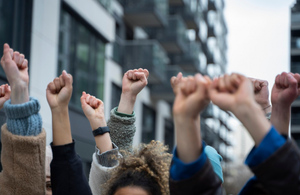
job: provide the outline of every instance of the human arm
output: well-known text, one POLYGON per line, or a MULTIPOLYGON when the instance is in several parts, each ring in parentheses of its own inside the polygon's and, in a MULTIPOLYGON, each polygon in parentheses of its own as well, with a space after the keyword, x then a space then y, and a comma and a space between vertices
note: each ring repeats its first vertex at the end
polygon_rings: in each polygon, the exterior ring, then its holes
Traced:
POLYGON ((53 154, 53 159, 51 163, 51 176, 52 190, 53 194, 92 194, 90 189, 86 178, 83 171, 82 162, 80 158, 75 151, 75 144, 72 139, 70 123, 68 110, 68 106, 72 93, 72 76, 63 71, 61 75, 48 84, 47 89, 47 100, 51 110, 52 116, 53 142, 51 145, 53 154))
POLYGON ((207 89, 210 83, 210 79, 199 74, 194 77, 182 78, 176 85, 172 85, 175 95, 176 95, 173 107, 173 112, 177 145, 173 157, 172 164, 170 170, 170 194, 181 194, 185 193, 190 194, 217 194, 221 192, 221 181, 214 172, 210 164, 204 151, 205 146, 201 139, 200 120, 200 112, 206 107, 209 102, 208 92, 207 89), (204 187, 198 187, 200 186, 206 186, 204 187))
POLYGON ((282 134, 288 136, 289 134, 289 125, 291 117, 291 105, 296 98, 300 95, 300 76, 297 72, 296 74, 283 72, 283 73, 276 76, 274 85, 272 89, 271 95, 272 109, 271 122, 275 127, 281 135, 282 134))
POLYGON ((111 131, 111 138, 114 143, 118 146, 120 150, 131 150, 132 146, 133 138, 136 130, 135 121, 135 115, 133 111, 135 102, 138 94, 147 84, 147 80, 149 73, 147 69, 143 69, 139 68, 141 69, 129 70, 124 74, 122 82, 122 92, 119 104, 119 106, 111 111, 110 119, 107 124, 111 131))
POLYGON ((2 107, 4 102, 5 111, 7 118, 7 124, 3 125, 1 130, 2 150, 2 165, 3 169, 0 175, 0 194, 10 194, 13 192, 17 194, 45 194, 45 142, 46 134, 44 130, 42 130, 42 121, 39 112, 40 106, 38 100, 29 97, 28 88, 28 63, 24 55, 13 51, 8 44, 4 44, 3 56, 1 59, 1 65, 5 73, 11 87, 11 92, 6 84, 4 88, 4 94, 1 94, 0 101, 2 107), (11 99, 7 101, 5 100, 9 99, 10 94, 11 99))
POLYGON ((266 115, 270 113, 272 109, 271 104, 269 100, 269 96, 268 83, 266 80, 262 80, 253 78, 249 78, 253 85, 254 93, 254 95, 255 101, 259 104, 266 115))

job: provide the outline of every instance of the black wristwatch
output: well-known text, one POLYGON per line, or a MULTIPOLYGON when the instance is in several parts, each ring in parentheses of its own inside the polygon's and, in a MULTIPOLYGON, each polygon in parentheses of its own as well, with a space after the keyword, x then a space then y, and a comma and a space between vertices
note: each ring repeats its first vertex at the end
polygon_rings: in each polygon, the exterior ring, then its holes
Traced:
POLYGON ((104 127, 100 127, 94 130, 93 131, 94 138, 96 136, 105 134, 106 132, 110 133, 110 131, 108 127, 106 126, 104 127))

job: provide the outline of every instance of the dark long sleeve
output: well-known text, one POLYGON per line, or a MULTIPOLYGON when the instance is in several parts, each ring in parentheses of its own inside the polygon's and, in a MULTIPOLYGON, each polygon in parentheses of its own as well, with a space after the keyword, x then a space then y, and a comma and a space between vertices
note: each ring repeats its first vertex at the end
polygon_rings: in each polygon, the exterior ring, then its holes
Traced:
POLYGON ((53 195, 65 195, 69 194, 76 195, 87 195, 92 194, 87 180, 84 174, 83 169, 82 162, 80 158, 75 151, 75 142, 68 144, 60 146, 55 146, 51 145, 53 153, 53 159, 51 163, 51 177, 52 189, 53 195))

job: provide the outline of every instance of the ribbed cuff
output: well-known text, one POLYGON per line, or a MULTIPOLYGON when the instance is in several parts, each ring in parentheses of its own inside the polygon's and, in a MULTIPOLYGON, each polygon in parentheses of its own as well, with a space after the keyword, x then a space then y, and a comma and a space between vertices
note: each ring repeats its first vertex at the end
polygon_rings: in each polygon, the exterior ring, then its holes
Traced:
POLYGON ((116 107, 113 109, 115 114, 122 117, 134 117, 135 116, 135 112, 133 110, 132 114, 127 114, 116 111, 118 110, 118 107, 116 107))
POLYGON ((6 101, 4 105, 5 111, 7 118, 7 128, 12 134, 24 136, 35 136, 41 133, 42 127, 42 121, 41 117, 39 113, 40 107, 40 105, 37 99, 30 97, 30 99, 28 102, 21 104, 11 104, 11 100, 6 101))
POLYGON ((95 145, 95 150, 98 163, 103 166, 108 167, 113 167, 117 165, 118 163, 118 159, 121 155, 117 146, 113 143, 112 142, 113 149, 105 152, 103 153, 101 153, 100 149, 96 146, 95 145))

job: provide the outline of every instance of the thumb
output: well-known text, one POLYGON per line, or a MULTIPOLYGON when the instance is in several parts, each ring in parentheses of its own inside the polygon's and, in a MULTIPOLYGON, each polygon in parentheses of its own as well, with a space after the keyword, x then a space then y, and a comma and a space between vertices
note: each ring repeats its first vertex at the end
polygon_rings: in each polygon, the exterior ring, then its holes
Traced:
POLYGON ((82 108, 86 106, 87 105, 86 100, 86 94, 83 90, 82 95, 80 99, 81 104, 82 108))
POLYGON ((72 87, 73 79, 71 74, 69 74, 64 70, 63 69, 62 75, 65 82, 65 86, 69 88, 71 88, 72 87))
POLYGON ((8 44, 6 42, 3 47, 3 55, 5 60, 12 60, 11 50, 8 44))

